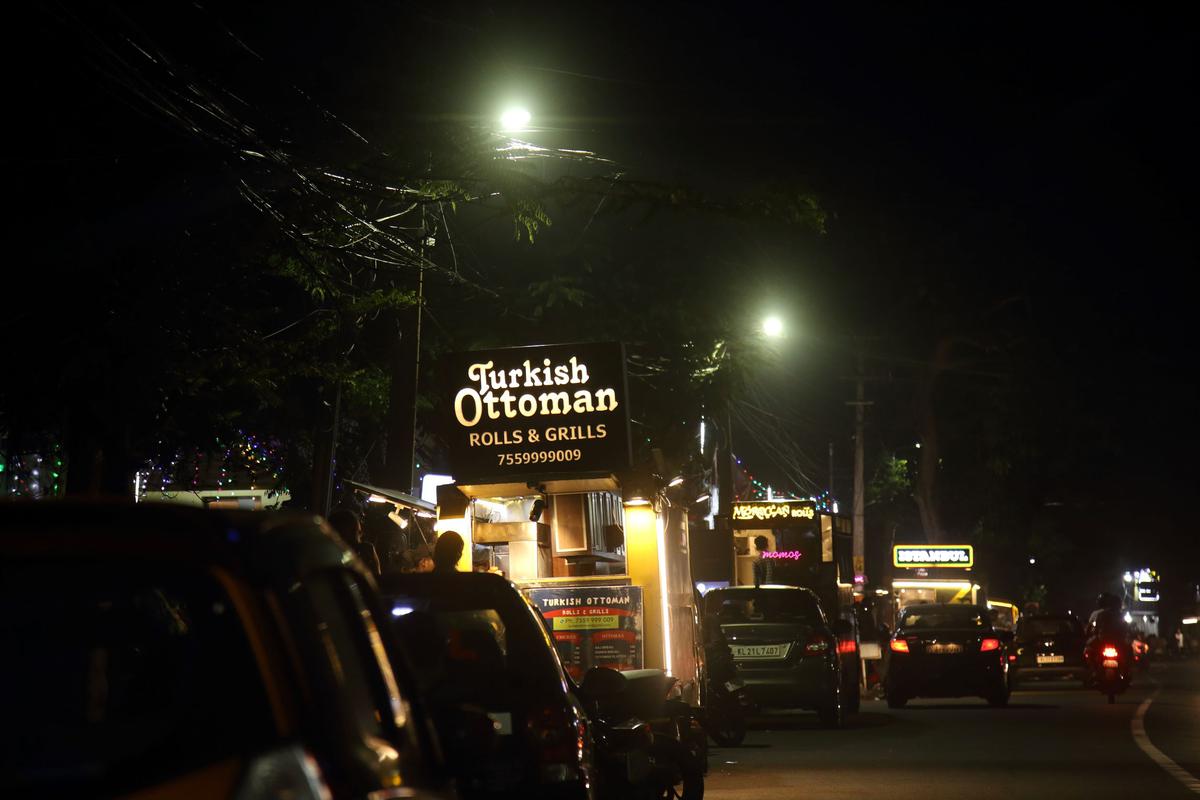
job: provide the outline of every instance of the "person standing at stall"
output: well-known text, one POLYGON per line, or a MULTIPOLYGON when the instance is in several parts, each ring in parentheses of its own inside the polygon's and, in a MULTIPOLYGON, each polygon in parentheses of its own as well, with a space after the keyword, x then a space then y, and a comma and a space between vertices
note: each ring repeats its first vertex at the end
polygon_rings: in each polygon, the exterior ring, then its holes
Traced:
POLYGON ((447 531, 440 536, 435 544, 433 554, 433 572, 440 573, 455 572, 464 550, 464 542, 461 536, 453 531, 447 531))
POLYGON ((364 540, 362 519, 352 508, 340 507, 330 515, 329 520, 330 525, 351 548, 355 550, 359 557, 376 576, 381 575, 381 563, 375 546, 371 542, 364 540))
POLYGON ((759 586, 773 583, 773 575, 774 563, 765 555, 769 550, 769 542, 766 536, 759 535, 754 538, 754 544, 758 555, 753 564, 754 586, 759 586))

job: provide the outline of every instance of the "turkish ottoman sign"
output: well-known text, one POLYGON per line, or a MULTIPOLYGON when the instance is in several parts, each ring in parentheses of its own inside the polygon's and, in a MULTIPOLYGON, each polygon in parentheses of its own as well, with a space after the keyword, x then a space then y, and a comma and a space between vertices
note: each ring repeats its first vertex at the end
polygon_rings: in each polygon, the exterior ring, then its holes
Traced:
POLYGON ((444 358, 446 388, 444 398, 449 403, 448 436, 452 471, 458 481, 497 479, 553 473, 611 472, 628 468, 631 460, 624 350, 620 343, 537 346, 462 353, 444 358))
POLYGON ((642 638, 642 589, 634 586, 592 587, 534 588, 528 590, 529 596, 550 624, 555 645, 565 669, 575 680, 579 680, 591 668, 597 666, 619 670, 640 669, 643 663, 642 638))

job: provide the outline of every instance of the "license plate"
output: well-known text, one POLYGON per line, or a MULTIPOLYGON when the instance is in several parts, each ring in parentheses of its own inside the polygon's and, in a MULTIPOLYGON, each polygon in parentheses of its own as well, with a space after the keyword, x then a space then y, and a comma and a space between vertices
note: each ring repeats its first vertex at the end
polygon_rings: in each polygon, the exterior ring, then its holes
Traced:
POLYGON ((948 644, 932 644, 927 647, 927 652, 934 654, 956 654, 962 652, 962 645, 950 643, 948 644))
POLYGON ((1063 655, 1047 654, 1040 654, 1036 656, 1037 665, 1050 664, 1061 664, 1065 662, 1065 658, 1063 655))
POLYGON ((791 644, 772 644, 770 645, 732 645, 731 650, 734 657, 738 659, 782 659, 786 657, 790 648, 791 644))

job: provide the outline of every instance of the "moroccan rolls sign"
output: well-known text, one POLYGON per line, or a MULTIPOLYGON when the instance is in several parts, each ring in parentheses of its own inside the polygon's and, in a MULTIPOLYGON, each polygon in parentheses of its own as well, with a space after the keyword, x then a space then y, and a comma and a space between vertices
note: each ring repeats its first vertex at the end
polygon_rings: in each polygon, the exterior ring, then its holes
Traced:
POLYGON ((973 567, 973 547, 969 545, 894 545, 893 550, 893 563, 895 567, 904 568, 953 567, 968 568, 973 567))
POLYGON ((613 472, 629 468, 631 458, 624 348, 619 343, 534 346, 462 353, 444 358, 449 450, 453 473, 458 481, 491 480, 548 475, 613 472))

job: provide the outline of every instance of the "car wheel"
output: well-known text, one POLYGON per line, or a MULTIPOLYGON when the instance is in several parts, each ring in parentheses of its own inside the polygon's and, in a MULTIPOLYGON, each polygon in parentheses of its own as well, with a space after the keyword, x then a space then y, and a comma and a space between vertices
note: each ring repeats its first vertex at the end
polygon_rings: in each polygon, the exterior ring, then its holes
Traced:
POLYGON ((818 709, 818 718, 823 726, 830 729, 836 729, 842 726, 844 719, 844 708, 842 700, 841 690, 840 685, 835 688, 831 697, 825 706, 818 709))
POLYGON ((855 660, 855 667, 852 672, 846 674, 846 684, 843 688, 843 693, 845 697, 845 712, 851 714, 855 714, 859 713, 861 704, 861 687, 860 683, 861 667, 861 662, 855 660))
POLYGON ((998 708, 1007 706, 1010 694, 1007 685, 1002 682, 999 687, 986 697, 988 703, 991 707, 998 708))
POLYGON ((845 703, 845 709, 846 713, 855 714, 859 713, 861 705, 861 688, 857 681, 847 689, 847 699, 845 703))

